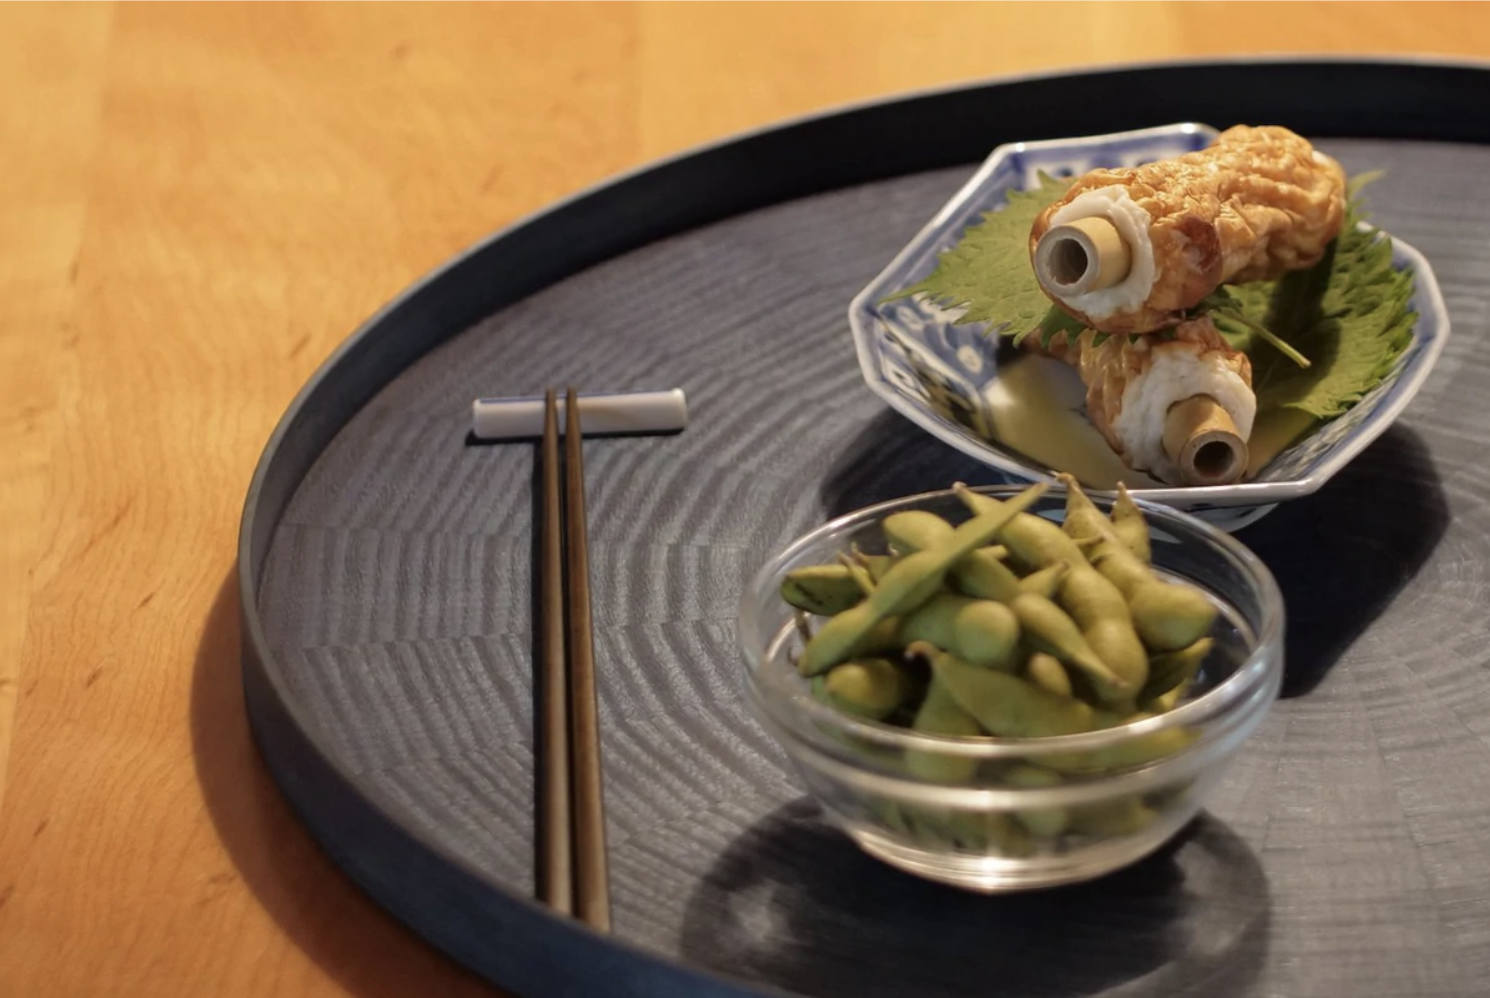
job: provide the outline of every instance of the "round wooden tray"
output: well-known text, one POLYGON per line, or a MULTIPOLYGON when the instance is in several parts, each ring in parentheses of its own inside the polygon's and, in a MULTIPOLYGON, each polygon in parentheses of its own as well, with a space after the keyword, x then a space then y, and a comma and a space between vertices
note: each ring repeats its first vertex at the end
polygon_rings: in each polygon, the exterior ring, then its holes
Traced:
POLYGON ((1480 66, 1419 62, 1276 62, 1149 66, 1005 81, 878 103, 784 125, 667 161, 582 194, 491 238, 420 283, 363 326, 325 364, 288 409, 264 452, 245 503, 240 552, 244 681, 254 734, 279 785, 334 860, 373 897, 459 962, 519 993, 900 995, 1129 993, 1399 995, 1475 992, 1490 969, 1490 628, 1485 615, 1490 543, 1490 322, 1489 199, 1475 193, 1490 166, 1490 72, 1480 66), (776 547, 828 516, 913 490, 995 476, 886 410, 860 383, 844 319, 847 302, 999 142, 1113 131, 1181 120, 1284 123, 1317 140, 1351 170, 1388 169, 1370 195, 1377 222, 1420 248, 1435 265, 1456 329, 1437 370, 1404 418, 1316 495, 1290 503, 1240 535, 1278 575, 1290 609, 1286 695, 1245 749, 1208 812, 1158 855, 1092 884, 989 899, 918 881, 867 858, 822 822, 777 748, 745 710, 734 621, 741 584, 776 547), (693 422, 681 436, 595 439, 585 443, 615 932, 603 938, 533 902, 531 743, 535 446, 468 441, 471 398, 533 393, 552 383, 594 390, 685 387, 693 422))

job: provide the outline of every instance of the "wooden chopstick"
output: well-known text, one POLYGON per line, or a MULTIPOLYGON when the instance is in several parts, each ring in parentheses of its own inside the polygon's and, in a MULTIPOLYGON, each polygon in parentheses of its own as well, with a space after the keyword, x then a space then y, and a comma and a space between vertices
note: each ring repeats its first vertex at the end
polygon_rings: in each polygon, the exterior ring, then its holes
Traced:
POLYGON ((561 496, 559 486, 559 458, 556 393, 552 388, 546 391, 542 454, 543 521, 541 527, 541 567, 540 592, 542 640, 540 674, 541 708, 539 741, 540 761, 537 892, 541 901, 555 910, 569 915, 573 909, 570 762, 568 728, 568 684, 566 674, 561 496))
POLYGON ((610 931, 610 912, 606 844, 593 646, 580 412, 575 388, 567 389, 565 408, 565 531, 569 677, 571 790, 573 803, 574 913, 597 931, 610 931))

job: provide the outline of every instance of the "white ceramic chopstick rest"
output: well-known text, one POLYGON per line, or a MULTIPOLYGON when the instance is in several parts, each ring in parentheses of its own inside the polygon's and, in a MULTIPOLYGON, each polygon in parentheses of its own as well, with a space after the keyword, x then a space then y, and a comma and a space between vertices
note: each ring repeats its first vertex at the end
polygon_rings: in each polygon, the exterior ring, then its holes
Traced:
MULTIPOLYGON (((579 399, 580 423, 583 435, 674 432, 682 430, 687 424, 687 405, 684 391, 680 387, 671 390, 596 394, 580 394, 579 399)), ((472 434, 479 439, 507 439, 539 436, 542 431, 544 403, 542 397, 477 398, 472 405, 472 434)), ((563 410, 561 406, 560 421, 563 426, 563 410)))

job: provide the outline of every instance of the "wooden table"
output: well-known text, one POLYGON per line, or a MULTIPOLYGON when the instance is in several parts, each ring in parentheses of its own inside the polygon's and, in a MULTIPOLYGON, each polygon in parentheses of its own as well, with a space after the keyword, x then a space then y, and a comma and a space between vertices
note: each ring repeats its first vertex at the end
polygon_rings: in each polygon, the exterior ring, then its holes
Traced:
POLYGON ((421 273, 488 232, 573 190, 667 153, 790 115, 914 88, 1035 69, 1225 53, 1306 52, 1490 54, 1490 8, 1482 5, 634 5, 476 6, 78 6, 0 7, 0 147, 7 151, 0 215, 0 571, 0 990, 8 994, 490 994, 370 903, 313 846, 269 780, 248 737, 239 687, 237 607, 232 572, 238 513, 255 460, 280 413, 313 369, 360 320, 421 273))

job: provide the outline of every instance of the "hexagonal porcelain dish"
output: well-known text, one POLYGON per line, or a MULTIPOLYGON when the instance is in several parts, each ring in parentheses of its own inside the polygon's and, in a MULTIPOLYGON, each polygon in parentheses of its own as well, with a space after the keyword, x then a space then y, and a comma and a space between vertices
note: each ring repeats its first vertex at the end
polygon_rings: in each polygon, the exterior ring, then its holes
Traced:
POLYGON ((1019 480, 1049 479, 1057 470, 1069 470, 1095 488, 1111 487, 1120 475, 1139 496, 1192 512, 1232 531, 1254 520, 1281 501, 1313 493, 1390 425, 1418 390, 1442 350, 1450 328, 1432 267, 1412 246, 1393 238, 1393 265, 1414 270, 1415 292, 1411 305, 1418 315, 1412 341, 1386 379, 1343 415, 1318 426, 1276 454, 1246 482, 1225 486, 1169 486, 1124 469, 1086 419, 1083 409, 1084 390, 1075 372, 1056 361, 998 345, 981 323, 959 324, 957 316, 917 296, 885 302, 886 298, 929 275, 943 252, 986 212, 1001 207, 1008 189, 1032 187, 1040 170, 1057 176, 1076 176, 1098 167, 1128 166, 1183 154, 1209 145, 1217 131, 1204 125, 1186 123, 1128 132, 999 146, 965 185, 850 304, 849 317, 861 371, 868 386, 896 410, 939 439, 1019 480))

